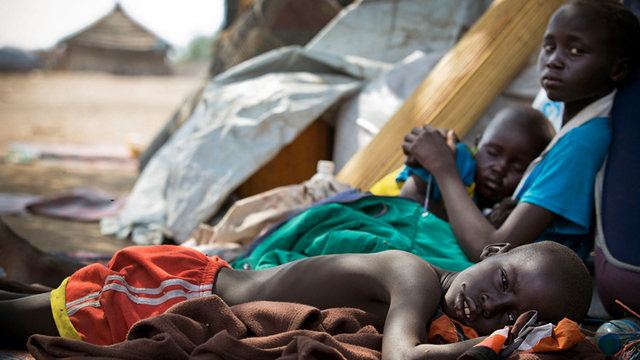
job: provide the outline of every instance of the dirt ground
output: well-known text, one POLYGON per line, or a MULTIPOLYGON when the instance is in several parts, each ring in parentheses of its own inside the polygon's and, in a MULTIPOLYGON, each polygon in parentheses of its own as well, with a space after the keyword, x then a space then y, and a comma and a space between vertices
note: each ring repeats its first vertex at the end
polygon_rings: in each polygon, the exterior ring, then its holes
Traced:
MULTIPOLYGON (((202 76, 140 77, 124 77, 94 73, 32 73, 23 75, 0 74, 0 193, 39 195, 55 195, 79 187, 92 187, 120 196, 128 194, 135 183, 137 175, 137 162, 131 150, 132 139, 152 140, 189 93, 195 89, 202 76), (14 150, 17 142, 40 146, 72 146, 70 151, 89 152, 97 148, 107 149, 117 161, 47 160, 16 158, 14 150)), ((98 223, 85 223, 27 214, 23 215, 2 215, 2 219, 18 233, 46 251, 90 251, 111 252, 133 243, 101 235, 98 223)))
POLYGON ((180 103, 197 84, 198 77, 126 77, 95 73, 41 73, 37 72, 26 75, 0 75, 0 151, 8 151, 7 145, 11 142, 32 142, 88 144, 126 144, 128 134, 139 134, 154 136, 166 122, 180 103))

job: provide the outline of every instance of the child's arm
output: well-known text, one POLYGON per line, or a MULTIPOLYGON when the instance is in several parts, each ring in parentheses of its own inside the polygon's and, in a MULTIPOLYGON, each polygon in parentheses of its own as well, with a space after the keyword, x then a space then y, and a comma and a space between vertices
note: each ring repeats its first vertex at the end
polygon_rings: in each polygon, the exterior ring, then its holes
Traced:
POLYGON ((449 359, 454 360, 458 358, 466 351, 479 343, 487 337, 485 336, 455 343, 445 344, 423 344, 417 347, 419 355, 417 355, 416 359, 428 359, 447 360, 449 359))
POLYGON ((424 205, 426 194, 426 182, 416 174, 411 174, 407 179, 402 186, 400 190, 399 196, 412 199, 424 205))
POLYGON ((554 213, 539 206, 527 203, 519 203, 498 230, 493 227, 469 197, 463 184, 450 150, 449 138, 445 141, 437 130, 427 124, 423 130, 416 129, 410 134, 406 136, 403 146, 404 151, 413 155, 417 161, 435 177, 438 183, 447 207, 447 212, 452 229, 461 247, 467 256, 473 261, 479 261, 482 250, 485 246, 494 243, 501 243, 508 242, 515 246, 533 242, 545 229, 554 217, 554 213))
MULTIPOLYGON (((400 191, 399 196, 413 199, 421 204, 425 204, 427 186, 427 182, 423 180, 419 175, 412 174, 404 183, 400 191)), ((447 213, 446 210, 439 201, 429 201, 428 207, 428 211, 444 221, 448 221, 447 213)))

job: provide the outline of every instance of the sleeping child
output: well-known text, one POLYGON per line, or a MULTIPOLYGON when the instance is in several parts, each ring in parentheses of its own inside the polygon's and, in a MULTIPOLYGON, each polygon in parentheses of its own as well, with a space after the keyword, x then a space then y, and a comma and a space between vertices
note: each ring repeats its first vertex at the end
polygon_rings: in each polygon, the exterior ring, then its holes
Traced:
MULTIPOLYGON (((492 208, 496 203, 511 196, 529 163, 535 159, 549 143, 555 134, 553 126, 542 113, 530 107, 522 106, 512 106, 499 111, 488 125, 482 136, 476 139, 473 151, 464 144, 459 142, 453 148, 456 165, 468 193, 480 209, 492 208)), ((374 185, 370 190, 375 195, 397 195, 413 199, 423 204, 429 204, 428 211, 443 219, 447 220, 441 193, 435 180, 412 156, 408 156, 404 168, 397 170, 374 185), (434 201, 425 201, 428 186, 431 192, 429 198, 434 201), (430 187, 429 182, 433 183, 430 187)), ((454 136, 453 132, 443 132, 443 136, 454 136)))

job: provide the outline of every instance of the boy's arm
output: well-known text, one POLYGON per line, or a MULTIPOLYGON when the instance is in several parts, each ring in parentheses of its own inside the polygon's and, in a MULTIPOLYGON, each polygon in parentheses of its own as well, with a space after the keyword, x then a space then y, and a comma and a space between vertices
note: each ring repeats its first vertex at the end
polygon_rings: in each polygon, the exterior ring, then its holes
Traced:
POLYGON ((390 302, 383 333, 382 356, 383 360, 396 359, 420 359, 423 353, 419 347, 427 341, 428 321, 432 318, 440 304, 441 292, 440 279, 433 268, 423 260, 415 256, 411 257, 405 255, 390 273, 391 275, 387 284, 390 302))
POLYGON ((519 203, 499 229, 495 229, 482 214, 467 193, 451 153, 450 146, 435 128, 426 125, 424 129, 415 131, 405 137, 403 149, 406 153, 411 153, 420 164, 433 174, 438 183, 447 207, 448 218, 455 236, 466 255, 473 261, 479 261, 482 250, 485 246, 494 243, 510 242, 514 247, 533 242, 544 230, 554 218, 554 213, 539 206, 527 203, 519 203))
POLYGON ((449 344, 426 344, 427 339, 428 323, 440 304, 440 279, 429 265, 430 271, 425 271, 423 260, 415 261, 406 257, 403 261, 402 269, 398 269, 399 277, 410 280, 398 282, 389 288, 391 301, 385 324, 382 351, 382 359, 386 360, 391 359, 456 359, 465 351, 482 341, 485 337, 449 344))
POLYGON ((430 359, 447 360, 449 359, 454 360, 461 356, 466 351, 479 343, 487 337, 479 337, 472 339, 455 343, 445 344, 424 344, 417 347, 418 356, 414 359, 430 359))

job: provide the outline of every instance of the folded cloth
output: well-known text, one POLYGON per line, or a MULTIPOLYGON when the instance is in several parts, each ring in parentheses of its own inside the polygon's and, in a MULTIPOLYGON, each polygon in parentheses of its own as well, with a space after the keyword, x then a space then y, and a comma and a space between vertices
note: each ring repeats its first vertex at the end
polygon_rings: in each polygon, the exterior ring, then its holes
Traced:
POLYGON ((537 318, 537 311, 530 311, 520 315, 513 326, 508 326, 493 333, 479 344, 466 351, 458 360, 489 360, 516 359, 520 360, 585 359, 607 359, 611 358, 600 352, 593 342, 585 338, 577 323, 565 318, 556 325, 549 323, 538 323, 537 318))

